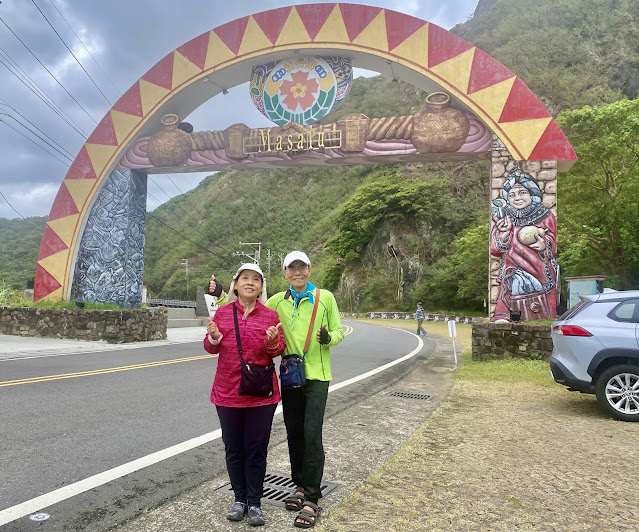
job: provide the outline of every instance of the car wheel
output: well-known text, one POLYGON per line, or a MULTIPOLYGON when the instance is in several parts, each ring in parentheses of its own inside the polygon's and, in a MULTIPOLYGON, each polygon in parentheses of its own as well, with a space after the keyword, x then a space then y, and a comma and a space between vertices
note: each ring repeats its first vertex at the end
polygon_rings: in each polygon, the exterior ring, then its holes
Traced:
POLYGON ((615 418, 624 421, 639 421, 639 367, 627 364, 614 366, 609 368, 602 373, 597 380, 596 387, 596 396, 599 403, 615 418))

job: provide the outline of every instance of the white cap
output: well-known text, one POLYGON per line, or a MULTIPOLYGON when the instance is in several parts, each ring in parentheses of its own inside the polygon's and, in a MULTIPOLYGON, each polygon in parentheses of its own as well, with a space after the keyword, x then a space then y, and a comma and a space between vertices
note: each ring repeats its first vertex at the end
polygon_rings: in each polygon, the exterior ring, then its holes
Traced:
POLYGON ((239 277, 242 271, 249 270, 259 273, 262 279, 262 290, 260 294, 257 299, 262 303, 266 303, 267 297, 266 281, 264 275, 259 265, 252 263, 246 263, 241 265, 234 276, 230 286, 227 298, 228 303, 232 303, 237 300, 237 296, 235 293, 235 283, 239 277))
POLYGON ((293 262, 297 260, 302 262, 310 267, 311 265, 310 260, 306 254, 300 251, 292 251, 284 257, 283 265, 283 269, 285 269, 293 262))

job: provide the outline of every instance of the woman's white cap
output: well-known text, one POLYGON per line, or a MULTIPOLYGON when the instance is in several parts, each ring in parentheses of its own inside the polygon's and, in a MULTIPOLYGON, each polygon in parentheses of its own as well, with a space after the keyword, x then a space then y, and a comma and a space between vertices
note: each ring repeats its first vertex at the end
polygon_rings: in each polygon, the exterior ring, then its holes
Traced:
POLYGON ((262 279, 262 290, 260 294, 257 299, 262 303, 266 303, 267 297, 266 281, 264 275, 259 265, 252 263, 246 263, 241 265, 234 276, 230 286, 227 298, 228 303, 232 303, 237 300, 237 296, 235 293, 235 283, 239 277, 242 271, 249 270, 259 273, 262 279))
POLYGON ((310 267, 311 265, 310 260, 306 254, 300 251, 292 251, 284 257, 283 265, 283 269, 285 269, 293 262, 297 260, 302 262, 310 267))

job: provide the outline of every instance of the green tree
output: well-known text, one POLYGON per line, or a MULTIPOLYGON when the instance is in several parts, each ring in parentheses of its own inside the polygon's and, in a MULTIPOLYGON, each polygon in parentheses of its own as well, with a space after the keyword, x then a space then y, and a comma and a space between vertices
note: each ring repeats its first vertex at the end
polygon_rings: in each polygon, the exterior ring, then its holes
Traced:
POLYGON ((639 225, 636 220, 639 204, 639 99, 618 101, 612 104, 563 112, 558 121, 572 143, 579 160, 568 174, 560 176, 558 189, 559 223, 560 259, 568 275, 607 274, 612 285, 622 289, 631 287, 639 281, 639 225))

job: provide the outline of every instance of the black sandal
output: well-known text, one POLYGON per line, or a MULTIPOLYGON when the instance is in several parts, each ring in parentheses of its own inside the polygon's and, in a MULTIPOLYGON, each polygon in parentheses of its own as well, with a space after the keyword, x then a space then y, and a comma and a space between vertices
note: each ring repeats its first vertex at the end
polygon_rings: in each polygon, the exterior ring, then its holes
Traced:
POLYGON ((285 508, 290 511, 298 511, 302 509, 304 504, 305 496, 303 489, 297 488, 295 493, 292 494, 284 499, 285 508))
POLYGON ((305 501, 304 506, 299 512, 296 517, 294 521, 294 526, 301 528, 313 528, 318 521, 321 510, 318 505, 313 503, 309 501, 305 501), (312 511, 307 510, 306 507, 310 507, 312 511))

